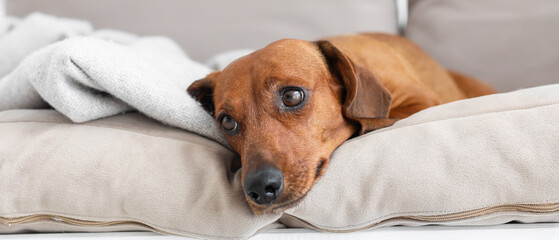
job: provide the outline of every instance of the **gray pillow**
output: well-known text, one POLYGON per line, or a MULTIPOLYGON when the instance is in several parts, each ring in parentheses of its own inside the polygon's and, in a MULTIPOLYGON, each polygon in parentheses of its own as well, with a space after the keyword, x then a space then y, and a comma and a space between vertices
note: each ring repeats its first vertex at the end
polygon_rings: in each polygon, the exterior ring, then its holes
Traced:
POLYGON ((502 0, 478 0, 474 1, 452 0, 411 0, 409 23, 406 32, 407 37, 415 42, 444 66, 476 77, 494 86, 498 91, 502 92, 546 84, 559 83, 557 77, 559 73, 559 49, 556 45, 559 41, 559 1, 551 0, 516 1, 502 0))

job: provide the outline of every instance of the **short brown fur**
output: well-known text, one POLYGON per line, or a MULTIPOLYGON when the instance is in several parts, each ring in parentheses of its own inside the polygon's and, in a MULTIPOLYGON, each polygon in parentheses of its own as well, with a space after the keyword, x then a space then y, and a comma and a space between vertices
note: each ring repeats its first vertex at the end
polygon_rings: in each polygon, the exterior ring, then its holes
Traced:
POLYGON ((429 107, 465 98, 495 93, 489 86, 471 78, 444 69, 413 43, 401 37, 384 34, 357 34, 327 38, 314 42, 287 39, 278 41, 235 61, 220 72, 213 73, 191 85, 188 90, 216 118, 226 112, 240 124, 240 133, 231 135, 224 132, 232 148, 240 155, 242 164, 242 179, 250 172, 267 165, 277 166, 283 173, 285 187, 280 197, 270 205, 258 205, 247 199, 254 212, 258 214, 280 211, 293 206, 305 196, 327 167, 329 157, 336 148, 352 136, 392 125, 396 121, 429 107), (307 103, 298 111, 284 111, 276 105, 282 88, 295 86, 308 89, 307 103))

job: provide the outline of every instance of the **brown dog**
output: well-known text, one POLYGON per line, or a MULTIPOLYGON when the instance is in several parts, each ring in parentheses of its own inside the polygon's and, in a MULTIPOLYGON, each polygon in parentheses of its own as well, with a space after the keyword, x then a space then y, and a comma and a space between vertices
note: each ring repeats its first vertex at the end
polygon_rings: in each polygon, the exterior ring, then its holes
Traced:
POLYGON ((446 71, 418 47, 404 38, 383 34, 361 34, 334 37, 314 42, 287 39, 278 41, 233 62, 222 71, 209 74, 206 78, 196 81, 188 88, 188 92, 208 111, 216 118, 231 146, 241 157, 243 186, 247 200, 256 214, 279 211, 288 208, 301 201, 326 168, 330 156, 335 149, 350 137, 392 125, 396 120, 405 118, 425 108, 456 100, 493 93, 491 87, 468 77, 446 71))

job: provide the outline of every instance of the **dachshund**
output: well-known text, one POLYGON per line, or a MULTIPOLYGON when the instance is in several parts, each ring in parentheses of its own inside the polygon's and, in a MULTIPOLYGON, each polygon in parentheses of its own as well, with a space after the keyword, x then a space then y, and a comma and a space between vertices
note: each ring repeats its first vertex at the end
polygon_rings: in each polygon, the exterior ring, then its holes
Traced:
POLYGON ((241 157, 242 175, 242 185, 247 201, 254 213, 261 214, 282 211, 295 205, 302 200, 324 172, 333 151, 345 141, 353 137, 386 127, 423 109, 457 100, 495 93, 490 86, 470 77, 444 69, 416 45, 403 37, 378 33, 367 33, 330 37, 315 41, 285 39, 274 42, 267 46, 233 62, 220 72, 214 72, 192 83, 186 91, 216 119, 231 148, 241 157))

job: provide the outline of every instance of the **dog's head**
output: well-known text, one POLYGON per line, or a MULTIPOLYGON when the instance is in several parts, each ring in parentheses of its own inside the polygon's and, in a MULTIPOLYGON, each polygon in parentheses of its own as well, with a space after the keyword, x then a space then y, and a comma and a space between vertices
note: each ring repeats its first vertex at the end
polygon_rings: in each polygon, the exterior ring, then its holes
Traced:
POLYGON ((241 156, 243 187, 248 202, 255 213, 277 212, 290 207, 299 202, 323 173, 334 150, 347 139, 356 134, 362 134, 375 129, 391 125, 394 121, 387 118, 392 97, 371 72, 357 65, 328 41, 309 42, 298 40, 280 40, 233 62, 222 71, 209 74, 206 78, 194 82, 188 89, 188 93, 196 99, 215 118, 231 146, 241 156))

